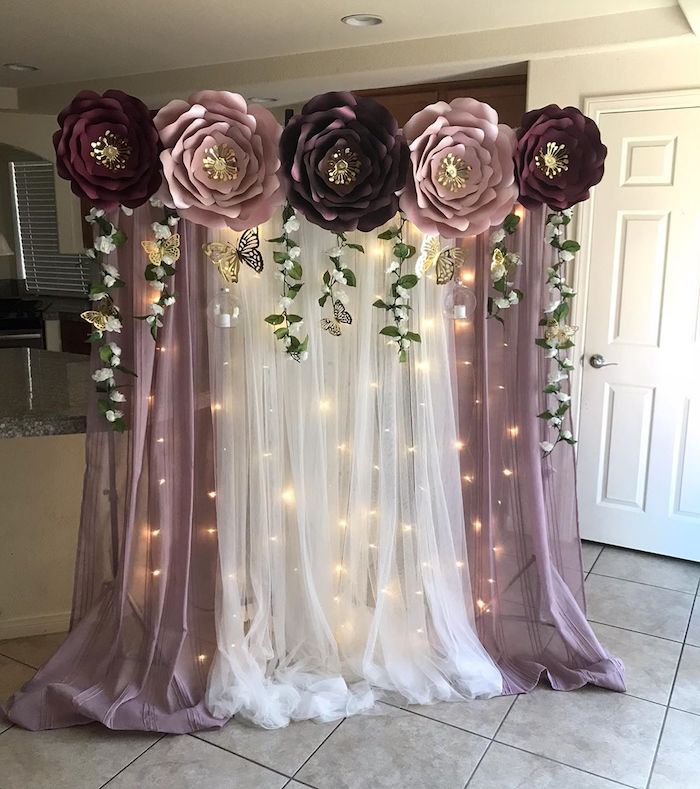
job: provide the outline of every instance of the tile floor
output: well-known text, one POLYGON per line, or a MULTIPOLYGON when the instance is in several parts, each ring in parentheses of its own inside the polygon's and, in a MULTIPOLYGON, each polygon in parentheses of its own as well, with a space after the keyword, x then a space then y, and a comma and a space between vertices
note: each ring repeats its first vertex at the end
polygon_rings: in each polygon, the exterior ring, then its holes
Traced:
MULTIPOLYGON (((592 688, 561 694, 544 687, 516 698, 404 708, 384 702, 379 715, 354 717, 334 724, 297 723, 278 731, 260 731, 235 721, 219 731, 180 736, 114 732, 97 725, 34 733, 14 727, 0 717, 0 789, 189 789, 196 786, 211 789, 420 789, 603 789, 624 786, 640 789, 692 789, 700 784, 700 565, 587 543, 584 547, 589 616, 601 640, 627 664, 628 692, 623 695, 592 688)), ((62 637, 54 635, 0 642, 0 699, 31 677, 33 672, 57 647, 62 637)))

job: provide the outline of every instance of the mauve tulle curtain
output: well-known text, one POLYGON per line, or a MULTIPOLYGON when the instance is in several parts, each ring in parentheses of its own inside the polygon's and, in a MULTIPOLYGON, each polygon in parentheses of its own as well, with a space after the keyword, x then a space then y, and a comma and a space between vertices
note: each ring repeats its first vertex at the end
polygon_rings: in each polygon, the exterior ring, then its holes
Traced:
POLYGON ((126 287, 117 292, 124 325, 122 334, 113 337, 122 347, 125 364, 139 374, 127 387, 129 432, 115 435, 93 409, 89 415, 83 507, 79 538, 71 632, 62 647, 9 704, 9 719, 29 729, 52 728, 97 720, 112 728, 184 732, 222 725, 207 712, 203 702, 210 659, 216 646, 214 608, 217 565, 214 500, 208 495, 214 488, 211 409, 206 328, 206 272, 200 257, 204 230, 183 221, 180 225, 183 252, 175 280, 176 304, 169 310, 157 346, 143 323, 131 320, 133 315, 143 315, 153 294, 142 277, 146 261, 140 242, 153 236, 150 224, 160 215, 148 206, 116 220, 129 239, 114 255, 126 287))
POLYGON ((554 689, 569 690, 589 683, 624 691, 623 665, 604 650, 586 621, 581 554, 578 529, 573 448, 562 442, 544 462, 538 442, 549 437, 545 421, 536 418, 546 407, 543 389, 550 364, 534 340, 543 333, 538 324, 546 298, 544 283, 552 249, 543 242, 545 209, 525 213, 511 246, 525 262, 517 272, 517 285, 525 292, 524 302, 504 313, 504 326, 492 319, 484 321, 486 300, 491 290, 489 272, 490 250, 488 233, 466 242, 467 273, 473 271, 478 302, 475 321, 455 324, 456 369, 461 437, 465 444, 462 456, 463 492, 471 577, 479 637, 504 674, 504 693, 532 690, 545 670, 554 689))

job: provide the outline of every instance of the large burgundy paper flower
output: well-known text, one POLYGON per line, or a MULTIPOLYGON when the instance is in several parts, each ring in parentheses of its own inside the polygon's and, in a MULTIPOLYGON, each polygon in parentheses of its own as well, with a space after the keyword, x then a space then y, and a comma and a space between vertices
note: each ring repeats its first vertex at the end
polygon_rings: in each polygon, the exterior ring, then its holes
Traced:
POLYGON ((589 197, 590 188, 599 182, 603 175, 607 148, 601 141, 599 130, 595 122, 574 107, 561 108, 554 103, 541 109, 530 111, 523 116, 521 127, 517 130, 516 173, 520 190, 520 201, 528 210, 544 203, 553 209, 564 210, 589 197))
POLYGON ((267 221, 284 199, 278 175, 279 166, 278 145, 281 128, 270 111, 261 106, 250 105, 237 93, 207 90, 196 93, 187 100, 173 100, 157 113, 155 122, 164 149, 161 154, 165 182, 158 196, 169 206, 177 209, 180 215, 200 225, 212 228, 228 226, 239 232, 267 221))
POLYGON ((478 234, 503 221, 517 199, 512 160, 515 144, 515 134, 507 125, 499 124, 497 112, 489 105, 470 98, 458 98, 449 103, 441 101, 430 105, 413 115, 402 129, 410 148, 412 174, 400 199, 401 208, 415 225, 424 232, 459 237, 478 234))
POLYGON ((139 207, 157 190, 161 182, 158 135, 147 107, 138 99, 117 90, 108 90, 102 95, 86 90, 80 92, 58 116, 59 129, 53 136, 58 174, 71 182, 72 191, 96 207, 107 210, 121 204, 131 208, 139 207))
POLYGON ((343 232, 357 229, 367 232, 389 221, 398 211, 398 193, 404 184, 408 150, 401 137, 396 120, 387 109, 371 98, 354 96, 346 92, 331 92, 314 97, 302 109, 301 113, 293 117, 283 132, 280 143, 281 175, 286 185, 288 201, 311 222, 334 232, 343 232))

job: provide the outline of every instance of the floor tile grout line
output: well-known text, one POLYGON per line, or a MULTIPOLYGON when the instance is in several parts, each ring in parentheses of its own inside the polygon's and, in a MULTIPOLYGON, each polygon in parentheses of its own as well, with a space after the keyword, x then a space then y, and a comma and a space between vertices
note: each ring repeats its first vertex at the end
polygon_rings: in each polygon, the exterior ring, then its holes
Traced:
POLYGON ((477 762, 464 785, 463 789, 468 789, 469 785, 476 774, 481 764, 485 758, 494 743, 493 738, 488 742, 487 746, 477 762))
POLYGON ((610 627, 619 629, 627 632, 631 632, 668 641, 672 643, 683 644, 683 641, 647 632, 624 627, 617 624, 611 624, 611 623, 593 619, 588 619, 589 623, 604 625, 610 627))
POLYGON ((200 736, 195 732, 191 732, 184 735, 196 739, 200 742, 218 749, 254 764, 288 779, 291 779, 292 776, 276 768, 271 767, 248 756, 245 756, 237 752, 210 741, 200 736))
POLYGON ((653 584, 642 581, 622 577, 594 571, 595 563, 589 573, 598 577, 601 577, 633 583, 644 586, 687 595, 691 596, 695 596, 695 592, 689 592, 657 584, 653 584))
POLYGON ((602 555, 604 551, 606 546, 604 545, 599 551, 587 573, 587 575, 590 575, 598 561, 602 555))
POLYGON ((157 739, 136 757, 123 767, 108 780, 99 787, 99 789, 103 789, 117 777, 142 757, 146 753, 152 749, 156 745, 168 735, 162 734, 157 739))
MULTIPOLYGON (((296 777, 303 768, 323 746, 338 730, 343 723, 348 718, 342 718, 333 729, 312 752, 296 770, 291 777, 291 778, 296 780, 296 777)), ((303 782, 303 779, 297 779, 299 780, 303 782)))
POLYGON ((36 672, 38 671, 38 667, 33 666, 26 662, 10 656, 0 652, 0 656, 26 667, 31 669, 36 672))
POLYGON ((574 770, 606 780, 618 785, 626 787, 629 789, 636 789, 633 785, 625 783, 601 774, 590 771, 580 767, 575 766, 540 753, 537 753, 501 740, 494 739, 493 742, 546 760, 574 770))
POLYGON ((504 724, 508 716, 514 707, 518 699, 520 694, 514 694, 512 701, 496 729, 487 747, 474 768, 465 785, 464 789, 467 789, 477 772, 481 764, 495 741, 495 738, 504 724))
MULTIPOLYGON (((649 789, 653 775, 668 716, 669 711, 677 679, 686 645, 685 640, 688 634, 694 611, 697 600, 696 595, 691 606, 680 655, 675 670, 663 719, 660 729, 646 785, 646 789, 649 789)), ((700 587, 700 580, 696 588, 696 593, 700 587)))
MULTIPOLYGON (((490 740, 494 737, 465 728, 462 726, 444 721, 406 707, 399 706, 381 701, 379 702, 412 714, 434 722, 440 724, 456 729, 463 732, 489 740, 490 740)), ((508 709, 508 710, 509 712, 512 707, 512 703, 508 709)), ((493 698, 501 698, 502 696, 493 698)))

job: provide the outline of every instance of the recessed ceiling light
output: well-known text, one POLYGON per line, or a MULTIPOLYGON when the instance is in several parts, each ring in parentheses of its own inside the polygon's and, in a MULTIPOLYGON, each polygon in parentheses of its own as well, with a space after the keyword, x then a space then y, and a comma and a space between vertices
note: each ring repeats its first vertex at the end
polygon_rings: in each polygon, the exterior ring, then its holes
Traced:
POLYGON ((251 103, 263 104, 273 104, 277 102, 278 98, 274 97, 270 97, 248 96, 247 101, 251 103))
POLYGON ((375 26, 383 23, 383 19, 377 15, 369 14, 353 14, 342 17, 341 21, 346 24, 352 26, 375 26))
POLYGON ((12 71, 23 72, 30 72, 37 71, 38 67, 31 65, 19 63, 7 63, 2 65, 5 68, 12 71))

